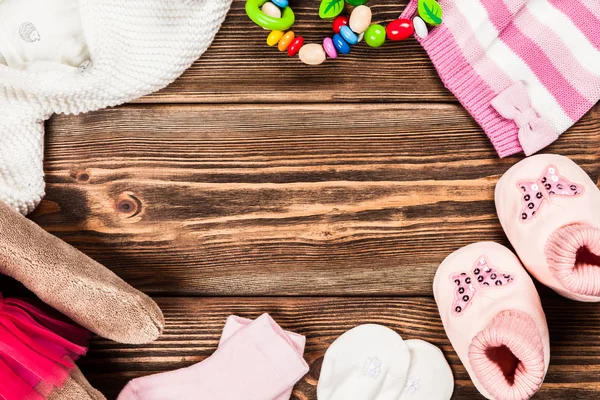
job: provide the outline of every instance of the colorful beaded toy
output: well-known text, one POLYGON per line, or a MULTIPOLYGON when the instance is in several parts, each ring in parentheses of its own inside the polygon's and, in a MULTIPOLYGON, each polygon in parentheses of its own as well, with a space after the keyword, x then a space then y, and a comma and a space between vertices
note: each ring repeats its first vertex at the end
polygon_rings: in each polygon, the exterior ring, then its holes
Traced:
POLYGON ((365 5, 369 0, 322 0, 319 12, 320 17, 324 19, 333 19, 333 37, 326 37, 322 44, 304 44, 304 39, 290 30, 295 21, 295 16, 287 0, 247 0, 245 9, 247 14, 252 21, 266 30, 271 30, 266 42, 270 46, 277 46, 280 52, 287 51, 289 56, 294 56, 298 54, 301 61, 309 65, 318 65, 323 63, 327 57, 334 59, 340 54, 349 54, 352 46, 364 40, 371 47, 380 47, 385 43, 386 37, 392 41, 404 40, 414 34, 422 39, 428 36, 427 24, 434 26, 440 25, 442 21, 442 8, 436 0, 418 0, 418 15, 412 19, 400 18, 389 23, 385 28, 378 24, 371 24, 372 16, 371 9, 365 5), (354 7, 349 17, 340 15, 344 8, 344 1, 354 7))

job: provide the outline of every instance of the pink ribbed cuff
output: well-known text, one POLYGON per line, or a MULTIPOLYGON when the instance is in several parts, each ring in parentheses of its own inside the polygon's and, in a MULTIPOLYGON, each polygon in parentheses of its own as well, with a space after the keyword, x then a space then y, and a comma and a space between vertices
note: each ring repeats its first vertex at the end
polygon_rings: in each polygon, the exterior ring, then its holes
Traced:
POLYGON ((542 384, 545 376, 544 350, 541 337, 536 325, 532 318, 524 312, 513 310, 508 310, 500 313, 480 332, 474 338, 469 349, 469 361, 476 377, 493 399, 503 399, 526 400, 535 394, 542 384), (495 349, 505 347, 515 358, 518 362, 511 377, 507 378, 502 368, 490 355, 495 349))
POLYGON ((588 224, 573 224, 561 228, 554 232, 546 243, 545 254, 550 270, 565 289, 573 293, 589 296, 600 296, 600 268, 598 264, 600 252, 600 229, 588 224))
MULTIPOLYGON (((443 25, 432 29, 429 35, 424 39, 418 39, 432 61, 441 79, 445 85, 457 98, 482 128, 492 143, 500 157, 506 157, 521 152, 522 148, 518 138, 518 128, 514 122, 503 117, 489 104, 499 93, 494 92, 466 59, 452 33, 443 25)), ((416 14, 417 0, 411 0, 401 17, 410 18, 416 14)))

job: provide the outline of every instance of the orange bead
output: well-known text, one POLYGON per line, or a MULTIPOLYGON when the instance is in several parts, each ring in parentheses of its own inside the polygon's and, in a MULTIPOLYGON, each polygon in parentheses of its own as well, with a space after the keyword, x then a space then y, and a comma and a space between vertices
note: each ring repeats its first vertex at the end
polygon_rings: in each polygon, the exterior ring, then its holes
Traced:
POLYGON ((295 36, 294 32, 292 31, 288 31, 280 40, 278 44, 278 50, 282 52, 287 50, 287 49, 292 41, 294 40, 295 36))

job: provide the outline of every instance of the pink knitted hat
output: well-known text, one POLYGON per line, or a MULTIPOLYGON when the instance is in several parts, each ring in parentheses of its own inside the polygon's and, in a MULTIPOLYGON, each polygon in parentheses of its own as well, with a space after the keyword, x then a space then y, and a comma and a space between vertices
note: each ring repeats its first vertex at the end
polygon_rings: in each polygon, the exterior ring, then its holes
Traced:
MULTIPOLYGON (((443 23, 420 41, 436 68, 443 82, 482 127, 501 158, 523 151, 529 156, 550 144, 585 114, 600 98, 600 0, 438 0, 443 9, 443 23)), ((417 0, 412 0, 402 16, 409 18, 416 14, 417 0)))

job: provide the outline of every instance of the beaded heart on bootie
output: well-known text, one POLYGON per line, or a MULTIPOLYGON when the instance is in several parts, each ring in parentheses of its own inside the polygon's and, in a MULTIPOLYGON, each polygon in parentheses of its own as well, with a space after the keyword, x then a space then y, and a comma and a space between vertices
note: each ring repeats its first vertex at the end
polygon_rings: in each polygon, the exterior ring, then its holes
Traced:
POLYGON ((310 65, 320 65, 328 58, 335 59, 340 54, 349 54, 352 46, 364 40, 370 46, 376 48, 382 46, 385 42, 386 38, 392 41, 400 41, 415 35, 420 38, 425 38, 428 34, 427 24, 434 26, 440 25, 442 21, 442 9, 436 0, 418 0, 418 11, 419 15, 411 19, 401 17, 389 23, 385 28, 379 24, 372 24, 372 10, 364 4, 369 0, 345 0, 349 5, 354 7, 349 17, 340 15, 344 9, 344 0, 322 0, 319 12, 321 19, 333 19, 333 37, 326 37, 321 44, 304 44, 303 36, 296 36, 294 32, 290 30, 295 21, 295 16, 287 0, 246 0, 246 13, 253 22, 267 30, 271 30, 266 42, 270 46, 277 46, 280 52, 287 51, 289 56, 299 55, 300 60, 304 63, 310 65))

